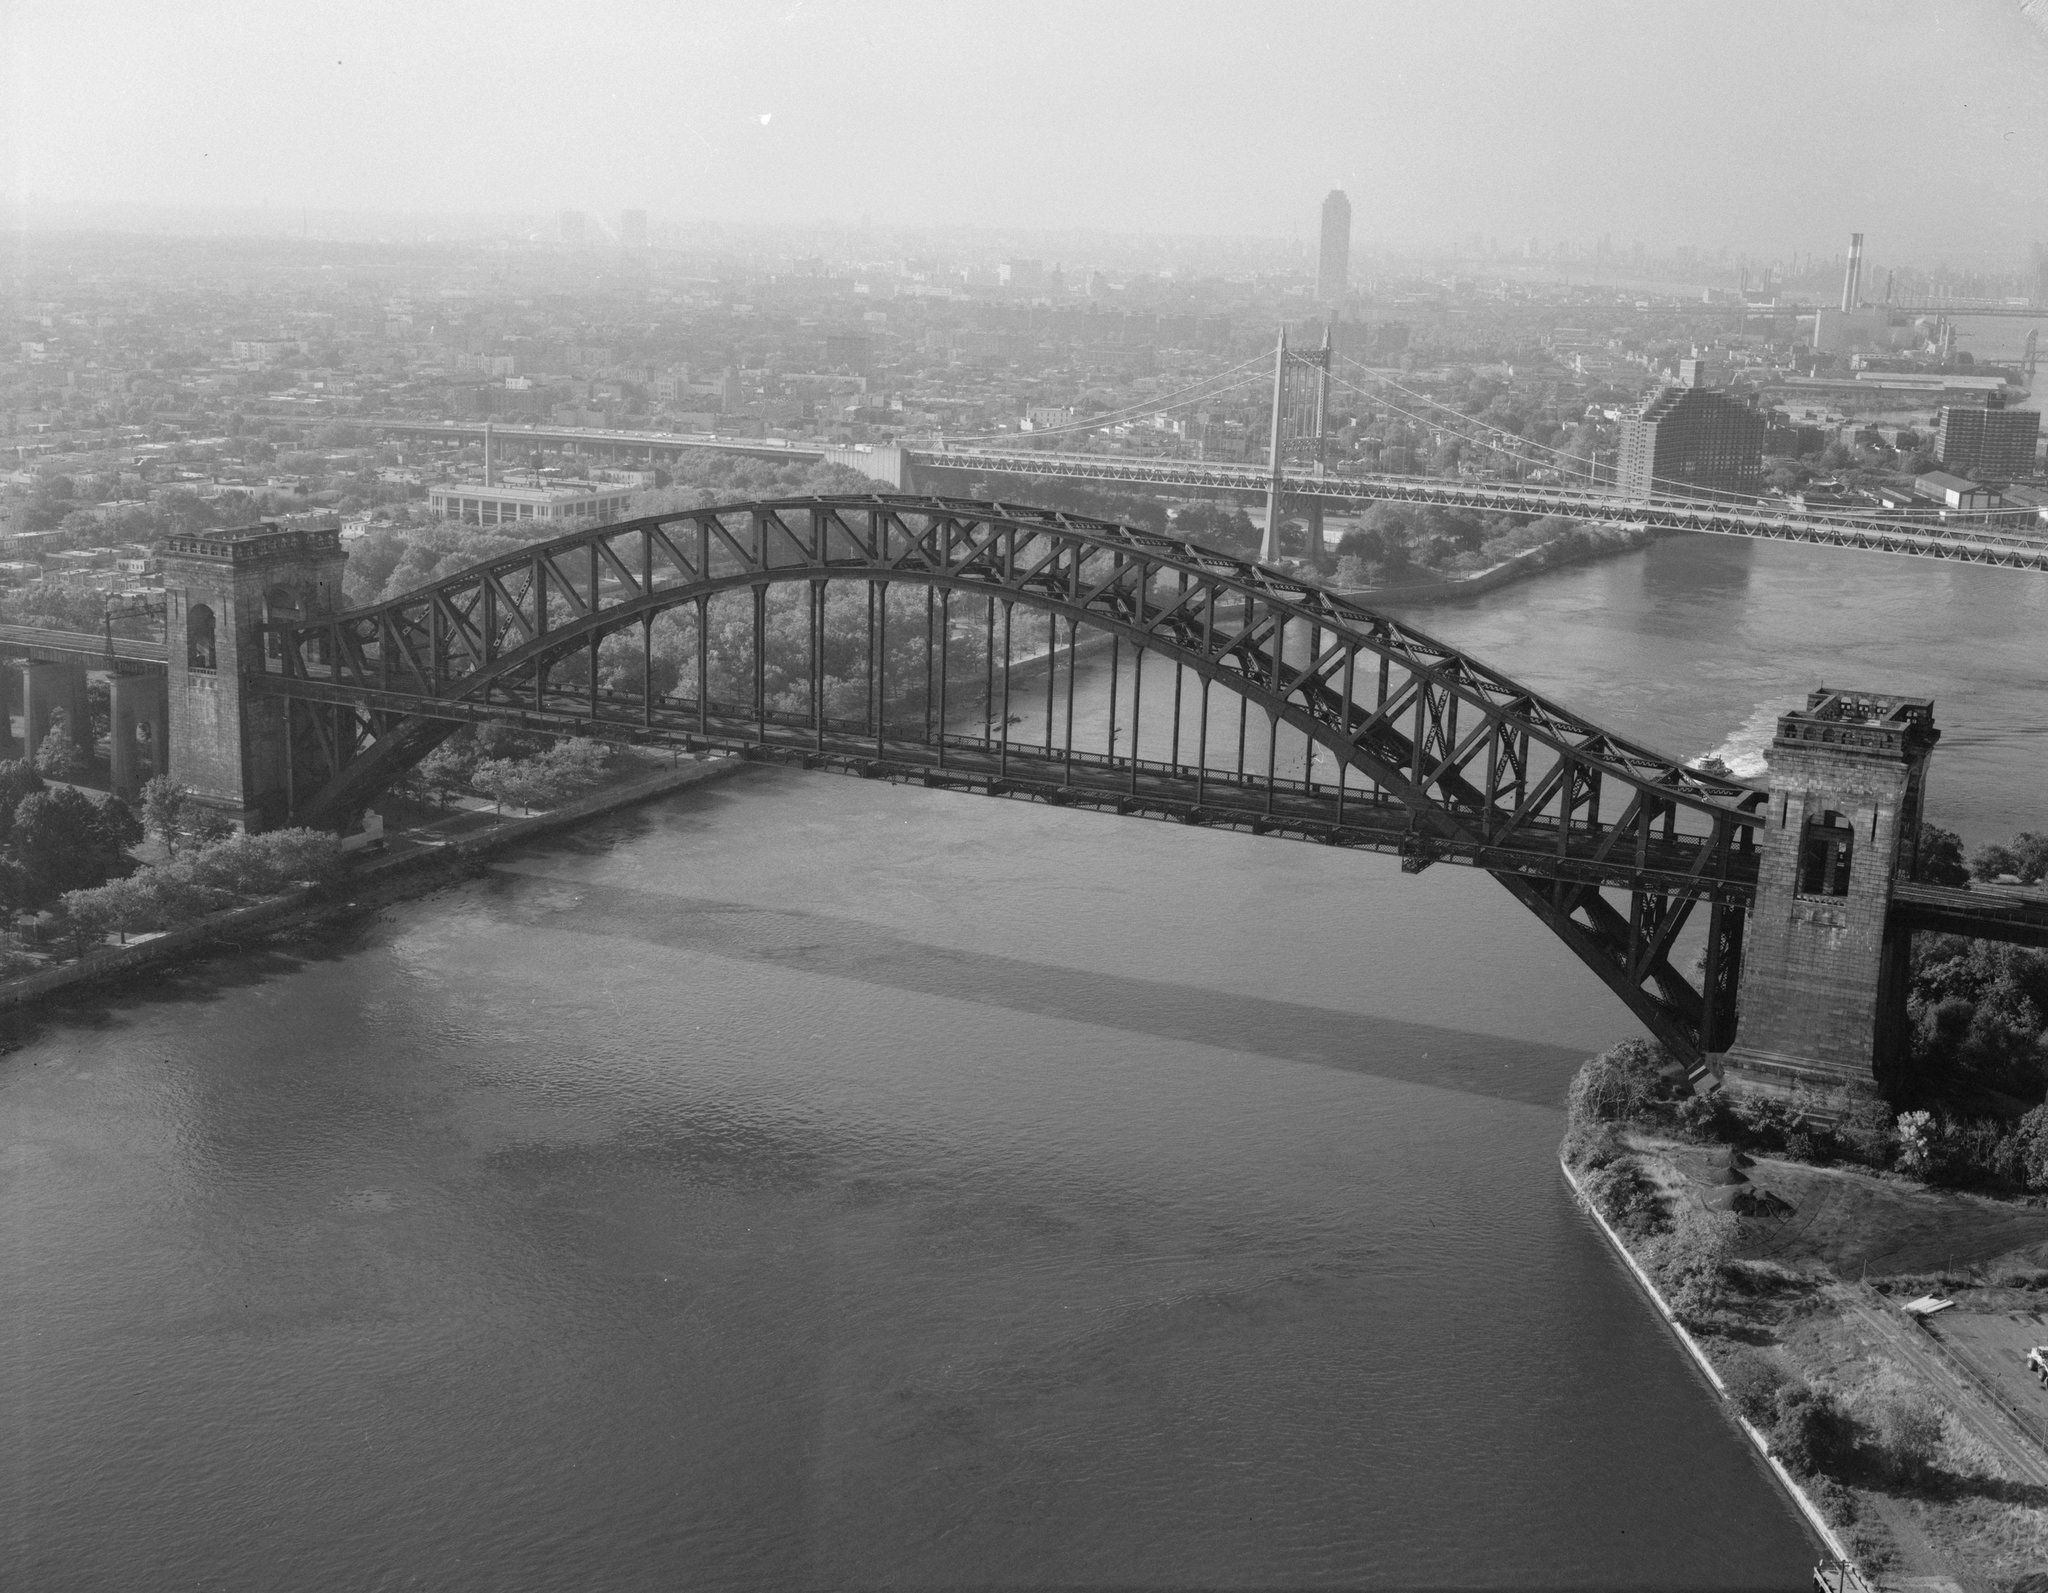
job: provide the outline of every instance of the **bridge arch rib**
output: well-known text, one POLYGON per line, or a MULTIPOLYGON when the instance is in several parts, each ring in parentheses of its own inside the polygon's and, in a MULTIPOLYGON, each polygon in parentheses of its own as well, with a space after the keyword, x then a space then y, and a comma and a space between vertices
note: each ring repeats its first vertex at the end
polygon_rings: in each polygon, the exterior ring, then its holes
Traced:
POLYGON ((568 534, 471 567, 373 608, 270 624, 262 688, 283 697, 292 729, 294 809, 302 822, 339 823, 464 721, 508 721, 556 731, 669 744, 1395 852, 1411 872, 1441 860, 1485 868, 1561 937, 1680 1055, 1695 1060, 1732 1037, 1743 911, 1753 895, 1762 790, 1696 771, 1596 726, 1426 634, 1282 572, 1084 515, 954 499, 880 495, 792 499, 676 513, 568 534), (1073 709, 1083 639, 1109 650, 1110 710, 1096 746, 1073 709), (854 615, 861 702, 825 666, 848 637, 826 632, 829 603, 864 591, 865 629, 854 615), (656 687, 655 627, 678 614, 695 643, 670 691, 656 687), (908 644, 912 681, 891 692, 888 626, 915 617, 922 590, 923 637, 908 644), (708 634, 715 605, 743 602, 739 653, 714 660, 708 634), (622 637, 640 648, 639 689, 605 682, 602 658, 622 637), (1699 981, 1676 967, 1680 939, 1699 905, 1708 908, 1699 981), (980 676, 963 693, 983 708, 972 735, 952 670, 964 663, 980 676), (1213 735, 1216 693, 1237 708, 1236 734, 1213 735), (1023 679, 1043 719, 1013 735, 1023 679), (958 606, 978 615, 984 634, 956 643, 958 606), (1018 658, 1018 615, 1039 646, 1018 658), (800 605, 805 635, 789 636, 800 605))

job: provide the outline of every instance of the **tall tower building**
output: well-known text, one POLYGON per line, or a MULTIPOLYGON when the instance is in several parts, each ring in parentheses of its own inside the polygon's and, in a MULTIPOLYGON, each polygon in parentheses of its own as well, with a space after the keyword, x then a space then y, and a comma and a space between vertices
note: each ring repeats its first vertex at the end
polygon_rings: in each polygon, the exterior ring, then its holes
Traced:
POLYGON ((1317 280, 1317 297, 1324 302, 1334 302, 1343 298, 1347 287, 1351 229, 1351 206, 1345 193, 1340 189, 1331 191, 1323 202, 1317 280))

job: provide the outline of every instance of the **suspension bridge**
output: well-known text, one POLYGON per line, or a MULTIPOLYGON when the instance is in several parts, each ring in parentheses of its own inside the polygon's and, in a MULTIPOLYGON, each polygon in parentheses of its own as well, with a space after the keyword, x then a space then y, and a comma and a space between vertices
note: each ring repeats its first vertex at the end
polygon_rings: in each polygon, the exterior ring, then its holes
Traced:
MULTIPOLYGON (((484 443, 488 461, 493 445, 542 448, 658 464, 703 451, 841 464, 896 490, 968 477, 1063 478, 1186 494, 1232 494, 1265 502, 1262 562, 1281 559, 1283 519, 1291 507, 1305 512, 1311 544, 1319 542, 1324 509, 1373 503, 1409 503, 1530 517, 1549 516, 2029 569, 2048 570, 2048 527, 2031 506, 1950 520, 1927 511, 1813 509, 1752 495, 1700 491, 1687 482, 1653 480, 1651 493, 1624 492, 1599 480, 1612 467, 1488 423, 1332 348, 1327 330, 1320 346, 1292 347, 1283 328, 1274 356, 1242 362, 1165 394, 1051 427, 865 445, 573 427, 509 426, 479 422, 372 419, 363 423, 387 432, 484 443), (1334 391, 1358 419, 1390 421, 1410 435, 1459 445, 1486 459, 1486 468, 1445 475, 1363 470, 1330 458, 1334 391), (1267 390, 1267 448, 1261 461, 1192 457, 1167 445, 1166 424, 1257 388, 1267 390)), ((492 509, 479 506, 482 523, 500 523, 492 509)))

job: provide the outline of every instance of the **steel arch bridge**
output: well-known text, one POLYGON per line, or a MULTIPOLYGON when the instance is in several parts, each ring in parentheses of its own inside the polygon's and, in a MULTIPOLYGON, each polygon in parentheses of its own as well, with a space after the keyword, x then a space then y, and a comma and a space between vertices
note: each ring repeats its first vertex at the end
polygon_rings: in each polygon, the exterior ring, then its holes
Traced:
POLYGON ((1702 773, 1609 732, 1416 629, 1277 572, 1167 537, 1068 513, 952 499, 875 495, 794 499, 675 513, 568 534, 468 568, 391 602, 339 614, 269 622, 258 691, 281 698, 290 741, 290 806, 298 822, 339 825, 462 723, 479 721, 742 755, 881 778, 1397 853, 1410 873, 1442 860, 1486 869, 1583 959, 1671 1049, 1693 1064, 1732 1040, 1745 913, 1756 891, 1763 788, 1702 773), (1077 675, 1099 680, 1107 651, 1108 723, 1075 712, 1077 675), (670 690, 657 688, 656 625, 689 642, 670 690), (1697 914, 1706 929, 1697 978, 1679 967, 1679 935, 1697 914), (851 622, 827 633, 827 607, 859 597, 851 622))

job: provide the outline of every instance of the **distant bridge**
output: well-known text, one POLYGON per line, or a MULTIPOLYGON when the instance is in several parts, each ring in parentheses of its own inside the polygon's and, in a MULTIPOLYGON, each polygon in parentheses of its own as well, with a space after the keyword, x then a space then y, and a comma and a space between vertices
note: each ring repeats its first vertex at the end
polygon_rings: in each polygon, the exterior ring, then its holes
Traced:
MULTIPOLYGON (((1971 524, 1947 525, 1893 517, 1797 513, 1726 499, 1668 496, 1636 498, 1608 489, 1399 474, 1272 470, 1269 466, 1154 459, 1122 455, 934 445, 830 446, 759 439, 578 428, 492 426, 493 438, 596 450, 652 462, 712 451, 788 461, 839 463, 898 489, 934 468, 1023 477, 1055 477, 1186 492, 1229 492, 1270 497, 1277 479, 1284 500, 1321 504, 1400 502, 1637 525, 1647 528, 1819 545, 2048 572, 2048 532, 1971 524)), ((483 440, 483 422, 365 421, 378 429, 457 440, 483 440)))

